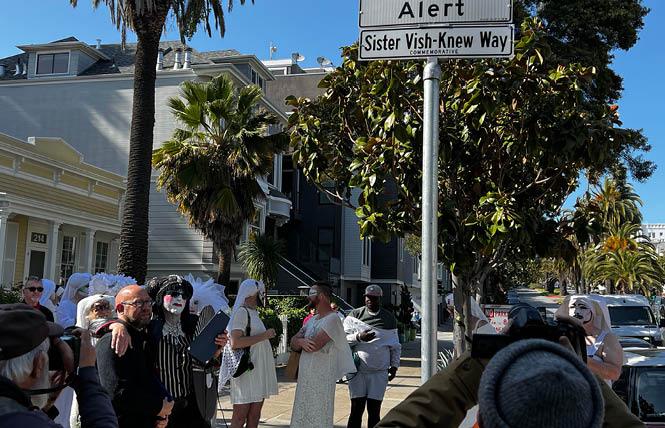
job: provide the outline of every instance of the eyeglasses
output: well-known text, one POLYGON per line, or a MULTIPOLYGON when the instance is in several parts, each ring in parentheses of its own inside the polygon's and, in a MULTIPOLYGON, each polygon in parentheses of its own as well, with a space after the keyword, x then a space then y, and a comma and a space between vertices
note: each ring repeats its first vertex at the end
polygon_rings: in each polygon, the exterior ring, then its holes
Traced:
POLYGON ((310 288, 308 292, 308 295, 311 296, 315 296, 319 294, 317 289, 310 288))
POLYGON ((44 291, 44 288, 42 287, 25 287, 24 290, 29 290, 29 291, 34 293, 35 292, 40 292, 40 293, 44 291))
POLYGON ((146 307, 150 307, 154 304, 152 300, 145 300, 145 301, 125 302, 121 302, 125 305, 132 306, 138 308, 146 307))

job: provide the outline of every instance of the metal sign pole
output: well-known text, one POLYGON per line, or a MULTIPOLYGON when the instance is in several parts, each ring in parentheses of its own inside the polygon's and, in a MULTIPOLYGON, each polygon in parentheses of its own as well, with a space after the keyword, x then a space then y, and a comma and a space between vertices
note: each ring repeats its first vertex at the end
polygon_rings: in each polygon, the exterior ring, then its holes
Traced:
POLYGON ((428 57, 424 70, 424 109, 423 132, 423 166, 422 189, 422 246, 421 250, 422 264, 422 273, 421 293, 423 313, 421 333, 421 382, 424 383, 436 373, 437 357, 437 291, 438 205, 438 156, 439 134, 439 93, 441 73, 441 69, 436 57, 428 57))

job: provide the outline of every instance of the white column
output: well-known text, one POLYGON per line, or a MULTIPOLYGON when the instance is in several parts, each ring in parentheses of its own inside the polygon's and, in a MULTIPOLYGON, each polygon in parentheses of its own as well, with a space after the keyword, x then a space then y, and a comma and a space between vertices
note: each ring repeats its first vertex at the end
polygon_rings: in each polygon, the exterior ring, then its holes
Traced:
POLYGON ((2 279, 4 278, 3 273, 4 275, 4 264, 5 252, 6 238, 7 222, 9 214, 2 212, 0 215, 0 285, 5 286, 12 284, 2 284, 2 279))
POLYGON ((86 253, 85 258, 85 272, 93 274, 94 262, 94 242, 96 231, 91 229, 86 229, 85 236, 85 249, 86 253))
POLYGON ((57 256, 59 233, 59 229, 62 224, 63 223, 52 221, 49 222, 50 230, 48 241, 48 254, 47 269, 45 275, 45 277, 54 281, 58 281, 56 275, 58 265, 57 256))

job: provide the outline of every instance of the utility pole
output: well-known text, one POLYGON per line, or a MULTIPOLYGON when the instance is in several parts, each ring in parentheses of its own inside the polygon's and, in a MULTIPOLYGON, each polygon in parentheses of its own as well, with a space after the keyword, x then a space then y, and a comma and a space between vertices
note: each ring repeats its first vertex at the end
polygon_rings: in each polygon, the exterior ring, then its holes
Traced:
POLYGON ((438 352, 437 345, 437 287, 438 235, 438 159, 439 137, 439 96, 441 69, 437 57, 428 57, 426 63, 423 74, 424 82, 423 156, 422 197, 422 246, 421 250, 422 268, 421 294, 423 314, 421 329, 421 382, 424 383, 436 373, 438 352))

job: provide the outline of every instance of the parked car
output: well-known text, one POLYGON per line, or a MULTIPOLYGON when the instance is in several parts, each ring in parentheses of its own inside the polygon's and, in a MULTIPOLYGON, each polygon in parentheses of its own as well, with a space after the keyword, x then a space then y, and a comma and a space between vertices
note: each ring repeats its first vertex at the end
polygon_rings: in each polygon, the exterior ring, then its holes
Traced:
POLYGON ((619 341, 623 349, 635 348, 642 349, 653 349, 657 347, 649 342, 639 338, 629 337, 619 337, 619 341))
POLYGON ((615 392, 627 405, 629 409, 645 423, 648 428, 665 427, 665 349, 639 349, 625 350, 624 355, 625 362, 620 378, 612 384, 612 388, 615 392))
POLYGON ((642 339, 648 341, 656 346, 662 346, 665 332, 665 320, 662 320, 658 323, 647 298, 640 295, 605 295, 604 298, 607 304, 611 320, 612 328, 613 333, 620 337, 633 337, 642 339))

